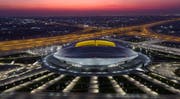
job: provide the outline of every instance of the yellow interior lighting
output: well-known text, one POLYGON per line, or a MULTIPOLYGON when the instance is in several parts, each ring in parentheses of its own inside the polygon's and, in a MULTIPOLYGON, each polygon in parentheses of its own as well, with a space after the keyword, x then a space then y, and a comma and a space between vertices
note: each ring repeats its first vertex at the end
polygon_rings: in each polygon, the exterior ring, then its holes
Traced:
POLYGON ((114 42, 103 40, 89 40, 87 41, 83 41, 76 44, 75 47, 79 47, 88 46, 105 46, 116 47, 116 44, 114 42))

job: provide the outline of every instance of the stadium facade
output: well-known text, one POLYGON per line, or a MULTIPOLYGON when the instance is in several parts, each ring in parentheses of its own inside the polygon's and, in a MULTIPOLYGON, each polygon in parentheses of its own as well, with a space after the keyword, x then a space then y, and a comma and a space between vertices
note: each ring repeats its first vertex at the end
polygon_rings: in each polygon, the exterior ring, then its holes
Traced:
POLYGON ((95 76, 114 75, 125 74, 133 72, 144 72, 146 67, 150 63, 150 59, 147 56, 140 53, 134 51, 121 45, 120 43, 106 40, 85 40, 87 41, 82 41, 73 43, 67 46, 65 46, 57 52, 51 54, 47 56, 43 59, 43 66, 44 66, 49 69, 62 74, 76 75, 83 76, 90 76, 97 75, 95 76))

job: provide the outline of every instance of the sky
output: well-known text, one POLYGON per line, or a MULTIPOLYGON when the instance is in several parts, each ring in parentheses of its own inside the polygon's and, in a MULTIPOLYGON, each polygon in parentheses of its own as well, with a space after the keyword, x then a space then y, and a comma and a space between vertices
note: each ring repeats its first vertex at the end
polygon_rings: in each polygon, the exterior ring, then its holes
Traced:
POLYGON ((93 16, 110 15, 108 16, 115 15, 126 15, 130 14, 135 15, 142 14, 167 14, 180 13, 180 0, 0 0, 0 16, 87 16, 91 15, 93 16))

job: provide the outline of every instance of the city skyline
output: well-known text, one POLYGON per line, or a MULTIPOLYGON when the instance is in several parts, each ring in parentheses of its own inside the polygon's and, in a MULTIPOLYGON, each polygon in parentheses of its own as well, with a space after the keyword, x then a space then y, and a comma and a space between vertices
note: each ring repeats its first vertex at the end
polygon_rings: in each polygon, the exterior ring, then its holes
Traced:
POLYGON ((106 0, 56 0, 29 0, 31 1, 17 0, 10 1, 4 0, 0 0, 1 4, 0 5, 0 16, 50 16, 96 16, 110 15, 108 16, 119 15, 132 15, 161 14, 173 14, 177 13, 178 15, 179 11, 180 7, 179 8, 180 1, 178 0, 170 0, 172 1, 166 0, 145 0, 147 1, 141 0, 125 0, 127 1, 121 0, 112 0, 114 1, 106 0))

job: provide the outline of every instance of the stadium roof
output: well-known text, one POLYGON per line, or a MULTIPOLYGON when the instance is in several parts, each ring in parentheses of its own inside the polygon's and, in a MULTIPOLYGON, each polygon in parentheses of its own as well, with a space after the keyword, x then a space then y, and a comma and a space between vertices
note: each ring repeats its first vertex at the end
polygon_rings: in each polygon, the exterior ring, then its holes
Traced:
POLYGON ((116 44, 114 42, 103 40, 89 40, 85 41, 79 42, 74 46, 77 47, 90 46, 103 46, 116 47, 116 44))

